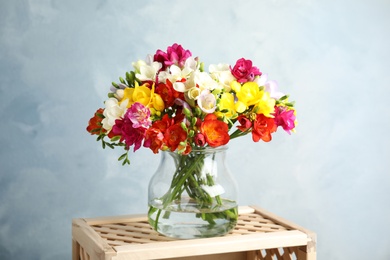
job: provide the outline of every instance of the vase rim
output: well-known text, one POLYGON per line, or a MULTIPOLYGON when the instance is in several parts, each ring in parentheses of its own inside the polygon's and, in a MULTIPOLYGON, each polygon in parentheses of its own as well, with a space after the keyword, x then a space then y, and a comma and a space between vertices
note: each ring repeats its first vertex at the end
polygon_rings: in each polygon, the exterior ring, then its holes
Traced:
MULTIPOLYGON (((219 152, 226 151, 228 148, 228 146, 226 145, 222 146, 214 147, 206 146, 208 147, 196 147, 192 149, 190 153, 209 152, 219 152)), ((168 150, 164 152, 166 152, 176 154, 178 154, 177 151, 172 151, 168 150)))

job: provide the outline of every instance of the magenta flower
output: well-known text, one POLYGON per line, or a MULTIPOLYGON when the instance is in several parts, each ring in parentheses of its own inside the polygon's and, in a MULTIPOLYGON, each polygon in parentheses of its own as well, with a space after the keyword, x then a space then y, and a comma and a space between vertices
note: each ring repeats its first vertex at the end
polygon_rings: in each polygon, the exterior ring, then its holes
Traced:
POLYGON ((242 58, 238 60, 233 68, 230 68, 231 70, 232 75, 236 78, 238 82, 243 83, 247 82, 251 82, 254 80, 255 76, 261 76, 262 74, 257 67, 253 66, 252 67, 252 62, 253 61, 242 58))
POLYGON ((188 50, 184 50, 181 45, 180 45, 176 43, 167 48, 167 52, 164 52, 160 50, 157 50, 156 54, 154 56, 154 60, 163 64, 162 70, 164 70, 169 66, 174 64, 181 68, 183 68, 185 62, 188 58, 192 56, 192 53, 188 50))
POLYGON ((291 109, 292 110, 288 110, 284 107, 276 107, 275 110, 275 122, 277 126, 281 126, 288 134, 291 134, 291 129, 292 131, 295 127, 295 121, 296 117, 294 113, 295 110, 291 109))
POLYGON ((130 146, 134 145, 134 152, 140 148, 144 139, 145 135, 145 133, 147 129, 142 127, 135 128, 134 129, 133 124, 128 118, 125 118, 121 119, 117 119, 111 131, 114 137, 115 136, 121 136, 120 142, 124 142, 128 150, 130 146))
POLYGON ((150 112, 149 108, 138 102, 135 102, 127 111, 124 117, 129 119, 133 124, 132 126, 133 128, 137 128, 141 127, 146 128, 150 127, 152 123, 152 121, 150 117, 150 112))

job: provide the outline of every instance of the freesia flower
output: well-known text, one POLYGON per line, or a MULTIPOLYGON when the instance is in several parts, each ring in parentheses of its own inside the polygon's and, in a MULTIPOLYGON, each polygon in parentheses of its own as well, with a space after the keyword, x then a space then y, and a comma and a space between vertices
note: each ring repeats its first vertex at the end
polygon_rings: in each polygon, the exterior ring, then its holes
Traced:
POLYGON ((284 93, 278 91, 278 85, 276 81, 270 80, 271 81, 267 81, 264 85, 265 87, 265 91, 269 92, 270 93, 270 97, 275 99, 277 100, 284 96, 284 93))
POLYGON ((197 103, 199 107, 203 112, 208 113, 212 113, 215 111, 216 107, 216 99, 214 95, 208 90, 207 89, 202 91, 197 100, 197 103))
POLYGON ((206 89, 211 91, 215 89, 221 89, 220 85, 207 73, 198 71, 194 73, 194 81, 196 86, 200 88, 201 91, 206 89))
POLYGON ((144 84, 140 86, 139 86, 137 82, 136 83, 134 88, 128 88, 124 90, 124 94, 123 98, 121 102, 128 100, 128 104, 127 106, 129 107, 136 102, 138 102, 147 107, 155 109, 157 111, 162 111, 165 107, 164 102, 161 97, 161 96, 155 93, 154 90, 154 84, 151 89, 150 87, 149 89, 149 84, 144 84))
POLYGON ((277 126, 273 118, 269 118, 265 116, 262 114, 257 114, 256 119, 253 123, 252 136, 252 138, 254 142, 258 142, 259 140, 263 140, 264 142, 268 142, 272 140, 272 138, 271 134, 276 131, 277 126))
POLYGON ((112 128, 112 134, 115 136, 121 136, 120 141, 125 143, 126 147, 126 149, 129 149, 129 147, 134 145, 133 152, 137 151, 141 146, 147 129, 142 127, 135 128, 134 129, 133 124, 127 115, 122 119, 116 119, 115 124, 112 128))
POLYGON ((165 68, 172 65, 176 65, 180 67, 184 65, 186 60, 192 55, 190 51, 188 50, 184 50, 181 45, 180 45, 176 43, 171 46, 167 48, 167 52, 164 52, 160 50, 157 50, 156 54, 154 56, 154 61, 160 62, 163 65, 162 69, 165 70, 165 68))
POLYGON ((245 115, 241 115, 237 118, 237 122, 238 121, 240 125, 236 127, 239 129, 243 132, 244 132, 251 128, 252 127, 252 123, 245 115))
POLYGON ((149 65, 145 63, 141 64, 139 64, 139 73, 137 73, 135 74, 136 78, 142 82, 148 81, 152 81, 156 79, 156 76, 158 72, 162 67, 162 65, 161 64, 157 62, 153 62, 153 63, 149 65))
POLYGON ((209 66, 209 69, 210 75, 225 91, 230 92, 231 89, 230 84, 232 81, 236 80, 234 76, 232 74, 229 65, 220 63, 221 64, 215 65, 213 64, 209 66))
POLYGON ((103 128, 108 132, 110 131, 115 123, 115 121, 124 115, 127 109, 127 105, 128 101, 122 102, 120 104, 116 98, 109 98, 109 99, 105 101, 105 108, 103 114, 104 118, 102 121, 103 128))
POLYGON ((176 123, 168 128, 165 132, 164 134, 164 138, 165 142, 170 149, 171 151, 175 151, 177 149, 181 142, 184 142, 187 138, 187 134, 183 129, 179 123, 176 123))
POLYGON ((281 126, 288 134, 291 134, 291 129, 292 131, 295 127, 295 119, 296 121, 295 110, 293 109, 288 110, 284 107, 280 107, 280 106, 275 108, 275 122, 277 126, 281 126))
POLYGON ((221 95, 220 100, 218 105, 219 111, 215 114, 220 118, 226 117, 230 119, 233 119, 238 116, 237 115, 235 107, 235 98, 233 94, 228 92, 226 92, 221 95))
POLYGON ((104 129, 102 129, 102 124, 104 108, 99 108, 95 113, 93 117, 89 120, 87 130, 91 135, 95 135, 100 134, 101 131, 106 132, 106 130, 104 129))
POLYGON ((254 80, 256 76, 261 76, 262 73, 261 73, 257 67, 252 66, 252 62, 253 61, 242 58, 238 60, 233 68, 231 68, 232 75, 236 78, 238 82, 243 83, 254 80))
POLYGON ((275 99, 271 98, 269 93, 264 91, 260 91, 261 95, 261 97, 256 104, 254 110, 255 110, 257 114, 263 114, 267 117, 273 117, 275 103, 275 99))
POLYGON ((158 83, 158 85, 156 87, 155 91, 161 98, 164 103, 165 108, 167 108, 173 106, 176 99, 184 99, 184 94, 175 90, 173 87, 172 83, 168 80, 167 79, 166 83, 158 83))
POLYGON ((145 133, 145 137, 143 146, 151 149, 155 154, 158 153, 161 148, 162 148, 164 139, 164 135, 162 131, 160 129, 151 127, 152 128, 147 129, 145 133))
POLYGON ((227 144, 229 142, 230 138, 228 131, 229 129, 227 124, 222 121, 218 120, 216 116, 213 114, 208 114, 205 118, 201 125, 201 129, 200 127, 201 132, 205 137, 207 144, 212 147, 216 147, 227 144))
POLYGON ((150 116, 150 112, 149 108, 146 107, 140 103, 136 102, 128 109, 125 116, 127 116, 133 124, 134 129, 135 128, 140 128, 138 127, 148 128, 152 123, 150 116))
POLYGON ((233 90, 237 93, 236 94, 238 100, 236 103, 236 108, 237 112, 241 113, 248 109, 248 107, 257 104, 261 99, 263 95, 260 90, 259 86, 254 82, 249 82, 245 83, 241 86, 240 82, 234 81, 231 85, 233 90))
POLYGON ((206 141, 204 135, 201 133, 197 133, 194 138, 194 142, 197 146, 202 147, 206 144, 206 141))

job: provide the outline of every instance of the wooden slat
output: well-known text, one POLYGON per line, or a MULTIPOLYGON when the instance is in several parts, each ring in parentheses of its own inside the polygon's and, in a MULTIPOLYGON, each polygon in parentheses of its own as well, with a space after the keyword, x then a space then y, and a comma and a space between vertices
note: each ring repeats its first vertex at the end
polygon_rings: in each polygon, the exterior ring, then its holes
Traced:
POLYGON ((100 259, 105 259, 105 255, 114 255, 116 254, 113 248, 100 236, 82 219, 74 219, 72 222, 72 235, 73 239, 77 241, 82 249, 83 249, 88 256, 85 256, 85 258, 100 259))
POLYGON ((283 223, 283 225, 289 227, 289 228, 301 231, 307 234, 308 238, 308 242, 306 248, 301 250, 304 250, 306 254, 307 253, 310 258, 312 254, 313 255, 315 260, 316 256, 316 243, 317 239, 316 234, 310 230, 298 225, 275 214, 267 211, 257 206, 251 206, 257 213, 272 220, 276 223, 283 223))
POLYGON ((115 247, 117 254, 116 260, 128 259, 126 257, 131 251, 132 259, 163 259, 173 257, 192 256, 214 254, 224 252, 233 252, 254 250, 260 248, 265 248, 286 247, 299 245, 303 245, 307 243, 307 235, 299 231, 282 231, 284 232, 259 233, 248 236, 235 236, 233 240, 227 236, 222 237, 188 240, 173 241, 161 243, 134 244, 123 246, 119 246, 115 247))

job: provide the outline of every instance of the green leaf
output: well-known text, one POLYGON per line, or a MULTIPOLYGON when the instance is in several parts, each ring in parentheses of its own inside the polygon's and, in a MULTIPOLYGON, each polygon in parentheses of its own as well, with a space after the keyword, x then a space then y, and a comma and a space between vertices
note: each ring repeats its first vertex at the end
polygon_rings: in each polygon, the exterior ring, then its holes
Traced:
POLYGON ((125 84, 125 80, 121 77, 119 77, 120 82, 123 84, 125 84))
POLYGON ((118 161, 125 160, 123 159, 127 158, 127 153, 125 153, 121 155, 118 159, 118 161))
POLYGON ((115 136, 111 138, 112 143, 113 142, 117 142, 116 141, 120 140, 121 137, 119 136, 115 136))
POLYGON ((105 118, 103 114, 99 113, 96 113, 96 117, 97 116, 101 118, 105 118))
POLYGON ((106 142, 105 142, 107 146, 111 148, 112 149, 114 149, 114 145, 110 143, 106 142))
POLYGON ((280 98, 278 99, 281 101, 282 101, 288 98, 289 96, 290 95, 285 95, 280 98))

